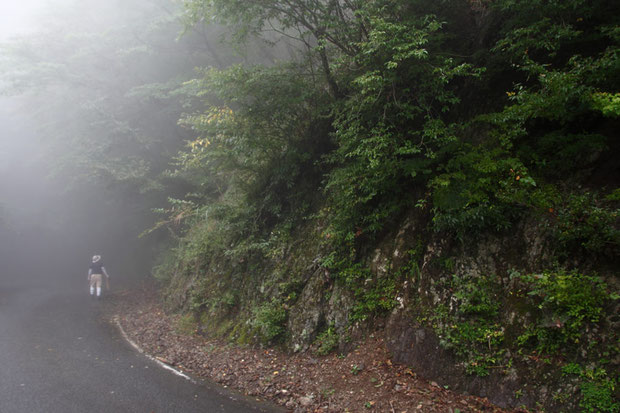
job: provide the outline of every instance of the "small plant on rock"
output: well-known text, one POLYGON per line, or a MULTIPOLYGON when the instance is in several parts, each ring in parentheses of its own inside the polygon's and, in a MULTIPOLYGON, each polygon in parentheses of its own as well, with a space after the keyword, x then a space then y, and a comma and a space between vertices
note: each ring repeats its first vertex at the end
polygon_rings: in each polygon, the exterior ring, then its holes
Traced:
POLYGON ((315 341, 316 348, 315 353, 318 355, 326 355, 330 353, 337 348, 339 341, 339 337, 337 333, 334 325, 329 325, 326 330, 319 335, 315 341))
POLYGON ((530 302, 538 311, 534 315, 535 321, 517 340, 521 346, 532 346, 540 352, 553 352, 566 345, 573 347, 581 342, 585 325, 598 322, 602 315, 605 301, 611 297, 606 291, 606 284, 598 277, 594 275, 586 275, 575 270, 569 271, 560 269, 552 271, 546 271, 540 274, 520 275, 521 280, 525 282, 529 291, 527 295, 530 302))

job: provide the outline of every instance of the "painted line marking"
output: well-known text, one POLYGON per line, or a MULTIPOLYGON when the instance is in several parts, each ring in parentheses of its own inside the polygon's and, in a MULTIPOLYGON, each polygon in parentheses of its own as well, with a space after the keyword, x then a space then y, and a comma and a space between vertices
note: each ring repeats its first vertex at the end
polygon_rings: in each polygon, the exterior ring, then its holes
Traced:
POLYGON ((120 331, 124 339, 138 352, 146 357, 150 360, 156 363, 163 368, 170 371, 175 374, 197 385, 197 382, 187 375, 180 371, 150 355, 146 353, 132 340, 128 336, 124 330, 119 320, 119 316, 115 316, 113 320, 120 331))

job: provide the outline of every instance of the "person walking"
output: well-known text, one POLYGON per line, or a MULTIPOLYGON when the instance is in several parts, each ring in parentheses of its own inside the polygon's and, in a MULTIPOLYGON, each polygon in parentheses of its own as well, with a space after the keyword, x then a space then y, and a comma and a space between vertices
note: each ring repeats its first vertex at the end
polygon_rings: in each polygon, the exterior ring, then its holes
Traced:
POLYGON ((96 292, 96 298, 99 299, 101 298, 102 286, 103 278, 104 274, 106 278, 106 286, 109 291, 109 276, 104 266, 100 255, 95 255, 92 257, 92 261, 89 267, 88 275, 88 279, 90 287, 90 295, 94 298, 96 292))

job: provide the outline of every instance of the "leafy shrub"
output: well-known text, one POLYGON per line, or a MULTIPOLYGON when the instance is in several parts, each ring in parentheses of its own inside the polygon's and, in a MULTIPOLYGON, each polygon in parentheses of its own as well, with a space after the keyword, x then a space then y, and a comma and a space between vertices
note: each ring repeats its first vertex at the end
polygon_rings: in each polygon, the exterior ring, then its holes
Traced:
POLYGON ((617 378, 609 376, 604 368, 597 367, 591 368, 587 368, 575 363, 570 363, 562 367, 562 371, 564 375, 577 375, 580 379, 580 385, 581 399, 578 405, 586 412, 608 412, 612 413, 620 411, 620 404, 614 396, 617 383, 617 378))
POLYGON ((605 198, 605 200, 610 201, 620 201, 620 188, 616 188, 608 194, 605 198))
POLYGON ((460 239, 474 236, 489 229, 499 231, 510 227, 515 217, 521 214, 527 205, 524 201, 537 185, 519 159, 512 157, 503 149, 490 149, 480 146, 463 145, 458 153, 442 167, 443 172, 430 181, 433 203, 433 225, 436 230, 455 232, 460 239))
POLYGON ((579 343, 584 333, 584 327, 588 324, 598 322, 602 315, 604 303, 610 296, 606 290, 606 284, 597 276, 583 274, 575 270, 569 271, 559 269, 554 271, 547 271, 540 274, 519 275, 520 279, 525 282, 528 290, 527 298, 539 312, 535 315, 535 325, 530 326, 518 339, 519 345, 526 346, 530 345, 543 352, 555 352, 562 346, 572 346, 579 343))
POLYGON ((601 254, 609 250, 617 252, 620 248, 620 232, 618 220, 620 216, 620 210, 605 206, 599 199, 597 194, 587 192, 580 194, 573 194, 569 196, 565 204, 560 207, 557 214, 557 238, 566 250, 584 250, 589 253, 601 254))
POLYGON ((260 341, 265 344, 269 344, 282 339, 286 329, 286 323, 288 315, 286 310, 278 300, 272 300, 261 305, 255 308, 253 312, 253 316, 251 320, 252 325, 258 333, 260 341))
POLYGON ((326 187, 330 203, 333 207, 331 223, 338 241, 349 238, 359 229, 368 236, 376 235, 395 217, 414 204, 415 198, 412 190, 416 185, 425 184, 438 160, 456 139, 453 125, 445 120, 443 114, 450 112, 459 101, 453 82, 459 79, 474 77, 479 73, 469 65, 441 54, 443 23, 432 15, 392 14, 391 8, 378 13, 369 2, 368 11, 374 13, 370 19, 368 38, 358 43, 356 55, 351 60, 359 69, 347 77, 348 95, 335 105, 334 136, 337 147, 327 158, 333 169, 329 172, 326 187))
POLYGON ((620 117, 620 93, 611 93, 599 92, 592 95, 593 105, 596 108, 601 111, 604 116, 613 117, 620 117))
POLYGON ((453 296, 457 303, 458 308, 457 313, 463 316, 478 316, 487 318, 491 318, 497 316, 500 304, 498 300, 497 288, 492 277, 477 277, 469 279, 461 279, 455 276, 452 284, 453 292, 453 296))
POLYGON ((396 290, 396 284, 395 280, 389 277, 370 280, 372 281, 360 284, 360 287, 354 288, 355 297, 357 301, 352 311, 350 318, 351 321, 363 321, 372 316, 376 316, 386 314, 394 308, 397 302, 395 298, 396 290))

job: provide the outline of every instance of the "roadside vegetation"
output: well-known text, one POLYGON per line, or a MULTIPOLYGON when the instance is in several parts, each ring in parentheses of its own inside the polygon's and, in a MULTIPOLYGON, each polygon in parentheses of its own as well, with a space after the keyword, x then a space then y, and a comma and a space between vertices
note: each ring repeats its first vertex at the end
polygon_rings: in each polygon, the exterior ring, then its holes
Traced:
POLYGON ((421 293, 406 303, 416 314, 411 321, 434 332, 468 375, 485 378, 495 371, 507 374, 517 364, 533 370, 541 363, 556 381, 574 384, 578 394, 556 393, 552 402, 586 411, 618 412, 618 290, 620 246, 620 135, 620 9, 613 1, 467 0, 288 1, 188 0, 178 14, 138 21, 145 38, 133 44, 111 38, 60 36, 55 51, 36 47, 37 39, 11 44, 2 84, 14 92, 26 90, 35 101, 81 101, 74 113, 45 106, 38 115, 63 119, 70 129, 48 124, 50 151, 65 154, 56 164, 60 174, 85 175, 106 184, 115 195, 139 194, 135 203, 156 213, 155 224, 143 233, 145 239, 167 240, 153 272, 163 287, 168 308, 188 313, 179 329, 226 337, 239 344, 279 345, 296 350, 292 309, 313 299, 335 309, 306 333, 317 356, 347 348, 359 332, 374 329, 399 308, 404 284, 428 291, 422 271, 433 271, 433 289, 442 291, 435 302, 421 293), (545 258, 533 263, 517 251, 500 251, 511 263, 493 273, 463 274, 455 265, 459 252, 490 237, 511 238, 527 222, 537 229, 545 258), (375 250, 413 215, 417 216, 416 238, 382 270, 373 261, 375 250), (87 70, 107 52, 132 69, 112 67, 107 80, 87 70), (436 261, 427 260, 432 239, 447 239, 451 245, 436 261))

